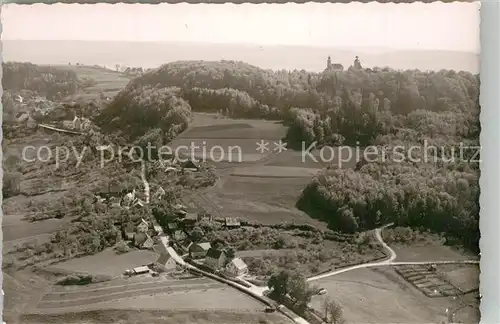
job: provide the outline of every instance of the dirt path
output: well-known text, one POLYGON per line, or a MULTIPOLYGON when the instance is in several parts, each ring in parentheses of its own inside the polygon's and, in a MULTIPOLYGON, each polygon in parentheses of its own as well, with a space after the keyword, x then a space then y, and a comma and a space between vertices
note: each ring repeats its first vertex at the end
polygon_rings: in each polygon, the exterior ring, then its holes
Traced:
POLYGON ((336 275, 346 272, 359 269, 365 268, 385 266, 408 265, 420 265, 443 264, 479 264, 479 261, 473 260, 463 260, 441 261, 435 261, 405 262, 397 262, 393 261, 397 258, 397 253, 384 242, 381 234, 382 230, 393 225, 393 223, 391 223, 378 228, 375 231, 375 236, 378 241, 384 248, 388 252, 389 256, 385 261, 366 263, 344 268, 308 278, 307 281, 314 281, 336 275))

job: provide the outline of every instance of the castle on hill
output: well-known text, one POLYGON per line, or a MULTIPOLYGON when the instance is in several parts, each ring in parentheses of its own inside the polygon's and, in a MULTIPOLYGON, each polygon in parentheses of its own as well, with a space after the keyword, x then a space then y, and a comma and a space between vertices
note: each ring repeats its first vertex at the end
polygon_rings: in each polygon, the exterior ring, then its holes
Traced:
MULTIPOLYGON (((329 57, 328 55, 327 62, 327 66, 325 71, 343 71, 344 69, 343 65, 339 63, 336 63, 332 64, 330 55, 329 57)), ((356 56, 354 62, 353 67, 356 69, 362 69, 362 67, 358 56, 356 56)))

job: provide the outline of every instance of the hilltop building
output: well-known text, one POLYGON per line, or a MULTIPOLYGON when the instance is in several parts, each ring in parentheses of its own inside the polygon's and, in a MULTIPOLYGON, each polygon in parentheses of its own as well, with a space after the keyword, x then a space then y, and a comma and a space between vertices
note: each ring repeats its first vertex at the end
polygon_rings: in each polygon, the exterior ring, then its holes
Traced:
POLYGON ((343 71, 344 68, 342 64, 336 63, 332 64, 330 55, 329 57, 328 55, 327 62, 327 66, 325 71, 343 71))

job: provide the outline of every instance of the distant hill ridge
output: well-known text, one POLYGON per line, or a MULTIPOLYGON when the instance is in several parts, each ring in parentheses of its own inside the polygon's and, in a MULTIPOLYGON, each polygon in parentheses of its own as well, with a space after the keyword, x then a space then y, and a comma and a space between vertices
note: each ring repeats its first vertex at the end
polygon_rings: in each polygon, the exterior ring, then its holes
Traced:
POLYGON ((117 64, 129 66, 141 66, 145 68, 154 68, 168 62, 183 60, 206 60, 210 61, 227 60, 243 61, 265 69, 284 70, 302 69, 319 72, 324 70, 326 56, 331 56, 333 63, 340 63, 346 68, 351 65, 355 56, 359 56, 364 67, 382 67, 389 66, 394 69, 410 69, 431 70, 452 69, 458 71, 462 70, 474 73, 479 72, 479 53, 444 51, 395 50, 379 48, 370 48, 348 49, 296 46, 266 45, 219 44, 176 42, 109 42, 97 41, 3 40, 3 55, 4 61, 27 61, 39 64, 57 64, 80 63, 88 65, 104 65, 109 68, 113 68, 117 64))

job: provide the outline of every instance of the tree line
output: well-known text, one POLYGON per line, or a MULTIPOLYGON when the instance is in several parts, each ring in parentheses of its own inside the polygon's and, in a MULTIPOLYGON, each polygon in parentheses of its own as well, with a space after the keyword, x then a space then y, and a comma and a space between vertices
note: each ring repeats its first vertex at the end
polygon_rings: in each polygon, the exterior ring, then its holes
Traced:
POLYGON ((61 98, 68 95, 75 94, 78 90, 83 85, 82 81, 78 79, 77 74, 73 71, 56 67, 36 65, 31 63, 23 62, 7 62, 2 63, 3 73, 2 81, 4 90, 10 90, 14 91, 25 90, 35 91, 38 95, 43 96, 50 100, 61 98))

